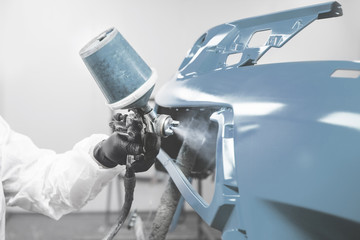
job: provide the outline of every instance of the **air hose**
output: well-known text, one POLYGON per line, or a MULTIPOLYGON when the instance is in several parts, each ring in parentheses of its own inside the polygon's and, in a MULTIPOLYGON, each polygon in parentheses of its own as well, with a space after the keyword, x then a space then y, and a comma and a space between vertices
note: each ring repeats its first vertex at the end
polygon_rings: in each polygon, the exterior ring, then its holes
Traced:
MULTIPOLYGON (((208 124, 204 124, 196 115, 190 121, 187 127, 188 131, 184 134, 184 140, 178 154, 176 161, 176 165, 183 173, 188 179, 195 163, 198 154, 204 141, 204 135, 198 133, 205 133, 208 129, 208 124), (198 131, 194 131, 195 128, 198 131)), ((175 213, 181 194, 172 179, 170 178, 167 186, 161 198, 159 206, 154 220, 152 226, 150 234, 147 240, 165 240, 168 231, 173 217, 175 213)))
POLYGON ((102 240, 112 240, 121 228, 127 217, 130 211, 133 199, 134 190, 136 183, 136 179, 134 171, 128 166, 127 166, 125 175, 124 179, 125 195, 125 199, 118 218, 116 222, 111 228, 108 233, 102 240))

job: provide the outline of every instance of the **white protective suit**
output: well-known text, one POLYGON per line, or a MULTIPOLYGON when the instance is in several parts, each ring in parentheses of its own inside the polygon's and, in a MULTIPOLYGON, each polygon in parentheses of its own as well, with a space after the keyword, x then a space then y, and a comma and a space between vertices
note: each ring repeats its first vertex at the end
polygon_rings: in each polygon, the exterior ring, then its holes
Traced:
POLYGON ((18 206, 27 210, 43 214, 55 219, 59 219, 63 215, 75 210, 79 209, 96 196, 107 183, 124 169, 119 166, 112 169, 106 169, 100 166, 93 157, 92 152, 93 147, 99 142, 108 136, 104 135, 93 135, 76 144, 73 149, 62 154, 56 154, 53 150, 39 149, 29 138, 10 129, 9 125, 0 117, 0 175, 1 179, 0 188, 0 240, 5 239, 5 218, 6 204, 9 206, 18 206))

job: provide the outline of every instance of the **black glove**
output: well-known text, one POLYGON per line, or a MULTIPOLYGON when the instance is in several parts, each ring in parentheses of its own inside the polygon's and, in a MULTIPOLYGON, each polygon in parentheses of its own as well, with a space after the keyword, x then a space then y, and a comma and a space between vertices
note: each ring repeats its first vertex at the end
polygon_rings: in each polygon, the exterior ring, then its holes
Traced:
POLYGON ((114 132, 114 134, 107 139, 97 145, 94 150, 94 155, 98 162, 105 166, 110 168, 114 167, 118 164, 122 165, 126 164, 127 155, 134 155, 134 161, 131 165, 131 169, 135 172, 143 172, 148 170, 153 164, 159 151, 161 142, 160 137, 153 133, 145 133, 142 138, 142 134, 143 122, 141 116, 137 115, 116 114, 110 125, 114 132))
POLYGON ((131 169, 135 172, 143 172, 148 170, 154 163, 157 155, 158 155, 160 148, 161 143, 160 138, 159 136, 154 133, 145 133, 144 140, 144 147, 145 151, 144 154, 136 155, 135 158, 135 162, 131 164, 131 169))
POLYGON ((140 116, 136 115, 128 115, 119 113, 114 116, 112 122, 110 122, 110 126, 114 132, 109 138, 101 142, 95 147, 94 152, 94 156, 99 163, 106 167, 110 168, 114 167, 119 164, 122 165, 126 165, 127 155, 140 155, 143 151, 143 146, 141 136, 141 132, 143 127, 143 123, 140 116))
POLYGON ((94 156, 99 163, 108 168, 112 168, 119 164, 122 165, 126 164, 127 155, 138 155, 142 153, 143 146, 142 146, 141 142, 130 142, 127 136, 122 135, 121 133, 115 132, 108 139, 104 140, 95 146, 94 151, 94 156))

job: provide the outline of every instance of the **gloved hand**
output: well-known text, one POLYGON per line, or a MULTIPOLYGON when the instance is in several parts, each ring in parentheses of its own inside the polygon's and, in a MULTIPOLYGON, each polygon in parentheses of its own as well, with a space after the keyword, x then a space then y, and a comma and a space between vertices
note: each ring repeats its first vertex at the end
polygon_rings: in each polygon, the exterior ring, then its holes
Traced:
POLYGON ((115 131, 108 139, 104 140, 95 146, 94 151, 94 156, 99 163, 106 167, 112 168, 119 164, 122 165, 126 165, 127 155, 137 155, 143 153, 142 148, 143 148, 141 144, 136 142, 129 142, 128 137, 121 134, 115 131))
POLYGON ((128 115, 116 114, 113 121, 109 124, 115 132, 107 139, 99 143, 94 149, 94 156, 99 163, 108 168, 112 168, 119 164, 122 165, 126 165, 127 155, 140 155, 143 151, 143 146, 141 138, 141 133, 143 126, 142 120, 137 116, 128 117, 128 115))
POLYGON ((144 142, 144 153, 135 156, 135 160, 136 161, 131 164, 131 169, 135 172, 143 172, 148 170, 154 163, 157 155, 158 155, 160 148, 161 142, 161 138, 157 135, 154 133, 145 133, 144 142))
POLYGON ((153 164, 159 151, 161 142, 160 137, 153 133, 146 133, 142 136, 143 121, 140 116, 134 115, 129 116, 125 114, 116 114, 113 121, 109 124, 115 132, 110 137, 97 145, 94 150, 94 155, 98 162, 105 166, 110 168, 114 167, 118 164, 122 165, 126 164, 127 155, 134 155, 134 161, 130 167, 134 172, 143 172, 148 170, 153 164))

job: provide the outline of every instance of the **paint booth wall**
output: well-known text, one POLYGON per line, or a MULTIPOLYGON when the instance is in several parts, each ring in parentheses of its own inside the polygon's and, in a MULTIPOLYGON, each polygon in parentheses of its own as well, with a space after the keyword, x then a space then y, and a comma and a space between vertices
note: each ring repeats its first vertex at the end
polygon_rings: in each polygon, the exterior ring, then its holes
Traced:
MULTIPOLYGON (((19 0, 1 0, 0 8, 0 113, 15 130, 31 137, 38 146, 62 152, 71 148, 76 142, 93 133, 109 133, 108 122, 110 118, 110 112, 105 104, 105 100, 78 54, 79 50, 92 38, 109 27, 116 27, 151 67, 156 69, 159 77, 155 93, 163 83, 172 78, 187 52, 199 36, 209 28, 230 21, 318 3, 326 1, 304 0, 300 1, 278 0, 267 1, 257 0, 250 1, 228 0, 221 1, 209 0, 173 0, 169 1, 161 0, 146 1, 134 0, 121 1, 109 0, 100 1, 88 0, 71 1, 19 0)), ((343 17, 323 20, 313 23, 282 48, 270 50, 259 63, 292 61, 333 59, 344 60, 360 60, 360 23, 359 18, 360 0, 342 0, 342 4, 344 13, 343 17)), ((155 185, 151 188, 144 187, 147 183, 142 183, 138 190, 139 194, 144 194, 147 198, 136 199, 136 205, 141 209, 155 208, 162 192, 163 188, 155 185)), ((87 207, 85 211, 103 211, 106 200, 106 190, 87 207)), ((149 172, 147 176, 152 176, 155 172, 149 172)))

